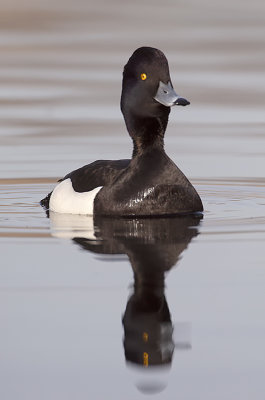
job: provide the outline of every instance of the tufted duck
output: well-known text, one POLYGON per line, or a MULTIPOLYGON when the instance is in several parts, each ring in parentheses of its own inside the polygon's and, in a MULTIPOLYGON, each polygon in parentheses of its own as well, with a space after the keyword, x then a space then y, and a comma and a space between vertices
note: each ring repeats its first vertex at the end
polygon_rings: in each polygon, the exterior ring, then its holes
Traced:
POLYGON ((133 142, 133 152, 131 160, 127 159, 113 161, 105 160, 99 160, 74 171, 65 176, 55 188, 41 203, 45 207, 55 212, 64 213, 130 217, 134 216, 141 217, 186 214, 203 211, 203 207, 200 197, 190 182, 167 155, 164 149, 164 136, 168 121, 171 106, 176 105, 186 106, 190 103, 185 99, 177 95, 172 86, 167 59, 160 50, 149 47, 141 47, 134 52, 124 67, 121 100, 121 108, 129 134, 133 142))

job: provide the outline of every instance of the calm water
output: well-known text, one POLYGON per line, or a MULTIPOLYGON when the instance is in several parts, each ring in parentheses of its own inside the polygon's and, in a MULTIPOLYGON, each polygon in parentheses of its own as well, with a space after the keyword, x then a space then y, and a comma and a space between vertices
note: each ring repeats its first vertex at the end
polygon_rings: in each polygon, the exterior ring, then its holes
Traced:
POLYGON ((264 398, 265 348, 265 253, 265 115, 264 110, 265 88, 265 5, 257 0, 244 4, 238 0, 218 2, 208 0, 183 2, 150 0, 129 2, 115 1, 47 1, 41 4, 32 0, 9 1, 3 0, 1 4, 0 45, 0 205, 0 322, 0 396, 2 400, 61 399, 141 399, 148 395, 157 399, 227 399, 260 400, 264 398), (38 201, 53 188, 57 179, 73 169, 99 158, 130 158, 131 146, 119 109, 122 69, 132 51, 142 45, 150 45, 162 49, 168 57, 175 89, 192 102, 190 107, 172 109, 165 146, 170 156, 190 179, 202 197, 205 208, 204 218, 113 221, 51 214, 49 220, 38 201))

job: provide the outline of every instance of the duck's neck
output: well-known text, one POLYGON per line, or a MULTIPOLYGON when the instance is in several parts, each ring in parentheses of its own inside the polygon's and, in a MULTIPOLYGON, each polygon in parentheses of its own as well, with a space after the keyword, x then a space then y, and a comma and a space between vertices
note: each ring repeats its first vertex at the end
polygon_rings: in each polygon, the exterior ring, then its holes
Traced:
POLYGON ((138 118, 140 117, 135 118, 131 115, 129 119, 127 117, 125 120, 128 131, 133 141, 133 158, 144 153, 144 152, 152 150, 155 148, 164 151, 164 136, 168 121, 168 113, 167 115, 160 117, 138 118))

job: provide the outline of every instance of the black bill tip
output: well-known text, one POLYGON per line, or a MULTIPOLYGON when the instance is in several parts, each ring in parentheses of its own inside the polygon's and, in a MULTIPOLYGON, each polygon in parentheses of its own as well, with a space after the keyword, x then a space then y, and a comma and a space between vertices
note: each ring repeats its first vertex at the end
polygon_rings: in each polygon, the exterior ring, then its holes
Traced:
POLYGON ((180 97, 173 103, 176 105, 186 106, 190 104, 190 102, 184 98, 180 97))

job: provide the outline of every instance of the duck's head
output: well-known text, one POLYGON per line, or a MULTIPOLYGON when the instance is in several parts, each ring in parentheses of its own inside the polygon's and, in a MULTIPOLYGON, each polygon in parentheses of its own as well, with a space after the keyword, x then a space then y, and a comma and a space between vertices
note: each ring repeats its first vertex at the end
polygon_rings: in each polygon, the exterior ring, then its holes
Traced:
POLYGON ((163 53, 157 49, 149 47, 141 47, 134 52, 127 63, 124 67, 121 102, 121 109, 126 119, 129 113, 139 118, 158 117, 164 115, 168 116, 171 106, 178 105, 186 106, 191 103, 177 94, 174 89, 171 81, 167 59, 163 53))

